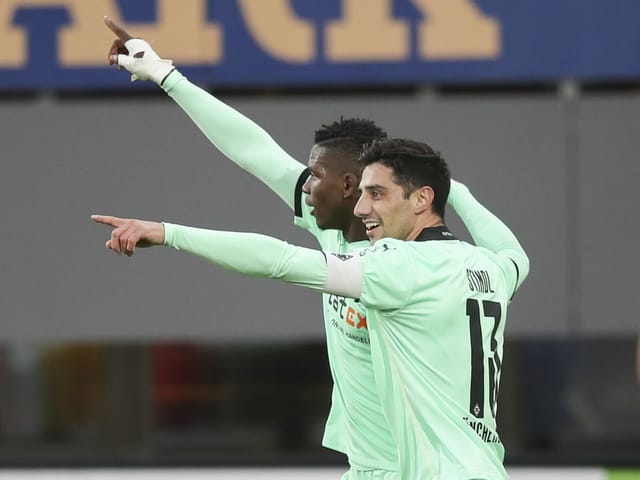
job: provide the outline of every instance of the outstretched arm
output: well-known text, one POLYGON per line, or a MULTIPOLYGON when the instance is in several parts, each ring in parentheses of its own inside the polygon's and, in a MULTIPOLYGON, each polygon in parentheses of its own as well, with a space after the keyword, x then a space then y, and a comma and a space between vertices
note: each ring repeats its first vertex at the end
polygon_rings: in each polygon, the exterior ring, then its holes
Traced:
POLYGON ((264 129, 248 118, 190 82, 179 72, 175 69, 170 61, 161 59, 144 40, 134 38, 109 18, 105 18, 105 24, 117 37, 109 52, 109 62, 125 68, 132 73, 132 80, 143 79, 150 79, 162 86, 163 90, 177 103, 215 146, 225 155, 242 168, 257 177, 293 208, 295 186, 305 166, 290 156, 264 129))
POLYGON ((513 263, 517 271, 516 285, 514 291, 520 286, 528 274, 529 270, 529 259, 515 236, 507 226, 497 217, 473 197, 469 190, 464 184, 452 180, 448 203, 452 206, 467 228, 476 245, 483 247, 491 251, 508 257, 513 263))
POLYGON ((107 248, 119 254, 134 255, 136 247, 163 245, 199 256, 226 269, 251 276, 271 278, 317 290, 357 298, 360 294, 362 284, 361 265, 358 256, 354 256, 355 262, 346 262, 338 256, 326 255, 320 251, 292 245, 280 240, 260 234, 220 231, 190 227, 166 223, 154 222, 100 215, 91 215, 93 221, 112 227, 110 238, 106 243, 107 248))

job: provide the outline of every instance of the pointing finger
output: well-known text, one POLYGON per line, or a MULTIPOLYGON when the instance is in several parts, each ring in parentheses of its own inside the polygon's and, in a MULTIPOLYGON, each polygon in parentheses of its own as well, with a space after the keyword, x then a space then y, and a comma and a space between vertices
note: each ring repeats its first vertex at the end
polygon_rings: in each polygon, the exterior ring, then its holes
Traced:
POLYGON ((121 40, 125 42, 133 38, 129 33, 120 26, 113 21, 110 17, 104 16, 104 22, 107 27, 121 40))
POLYGON ((127 220, 120 218, 111 216, 97 215, 91 215, 91 218, 94 222, 103 224, 114 227, 118 227, 124 224, 127 220))

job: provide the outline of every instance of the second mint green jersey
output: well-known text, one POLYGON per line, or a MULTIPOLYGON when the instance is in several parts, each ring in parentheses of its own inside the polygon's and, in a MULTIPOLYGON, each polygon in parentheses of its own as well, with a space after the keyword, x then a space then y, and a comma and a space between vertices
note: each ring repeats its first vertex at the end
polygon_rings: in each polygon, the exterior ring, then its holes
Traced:
POLYGON ((398 447, 400 468, 403 480, 468 479, 498 480, 507 478, 503 464, 504 450, 496 429, 497 398, 503 349, 503 337, 508 303, 517 285, 517 268, 508 258, 455 239, 444 226, 423 230, 418 240, 410 242, 384 238, 371 247, 361 252, 364 283, 360 300, 366 306, 374 370, 384 411, 398 447))
MULTIPOLYGON (((323 294, 323 311, 330 368, 334 383, 331 408, 326 425, 323 440, 324 446, 347 454, 352 468, 398 471, 396 446, 384 416, 374 378, 367 320, 364 306, 355 300, 331 294, 323 294)), ((340 230, 323 230, 319 228, 304 201, 302 191, 296 191, 295 224, 313 234, 318 240, 323 251, 344 253, 357 252, 371 245, 368 241, 348 243, 340 230)))

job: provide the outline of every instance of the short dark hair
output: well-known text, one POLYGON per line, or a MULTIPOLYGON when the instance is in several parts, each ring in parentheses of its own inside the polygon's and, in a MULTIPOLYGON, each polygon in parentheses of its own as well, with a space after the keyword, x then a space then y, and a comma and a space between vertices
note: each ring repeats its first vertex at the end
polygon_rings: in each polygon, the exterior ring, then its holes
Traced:
POLYGON ((360 118, 353 118, 345 119, 341 116, 339 120, 327 125, 323 124, 315 133, 314 140, 314 144, 325 147, 339 149, 347 153, 351 153, 357 158, 365 147, 370 145, 374 140, 385 139, 387 135, 386 131, 379 127, 371 120, 360 118))
POLYGON ((413 191, 423 186, 428 186, 433 189, 435 196, 433 204, 434 211, 444 219, 446 202, 449 194, 451 177, 448 165, 439 152, 425 143, 404 139, 386 139, 373 142, 360 156, 360 161, 363 168, 374 163, 380 163, 392 169, 394 181, 403 188, 405 198, 409 197, 413 191))

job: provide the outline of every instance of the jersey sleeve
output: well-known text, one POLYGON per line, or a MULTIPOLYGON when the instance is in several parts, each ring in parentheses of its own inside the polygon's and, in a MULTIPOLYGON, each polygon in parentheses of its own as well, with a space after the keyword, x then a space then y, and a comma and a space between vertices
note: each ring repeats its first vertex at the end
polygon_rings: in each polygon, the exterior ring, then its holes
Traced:
POLYGON ((320 251, 291 245, 286 242, 264 235, 250 233, 221 231, 164 223, 165 235, 164 245, 201 257, 225 269, 251 276, 271 278, 317 290, 324 291, 327 274, 327 264, 325 255, 320 251))
POLYGON ((529 273, 529 260, 524 250, 511 230, 497 217, 475 199, 466 186, 459 182, 452 181, 448 202, 452 206, 467 228, 477 246, 483 247, 508 261, 504 262, 501 266, 507 280, 511 286, 514 294, 529 273))
POLYGON ((248 118, 189 81, 175 69, 164 82, 162 88, 184 111, 215 146, 226 156, 242 168, 255 176, 270 188, 293 209, 295 186, 306 167, 283 150, 265 130, 248 118))

